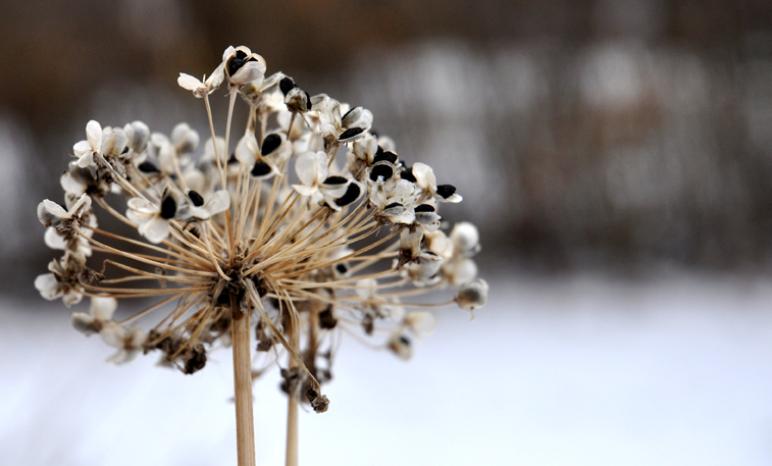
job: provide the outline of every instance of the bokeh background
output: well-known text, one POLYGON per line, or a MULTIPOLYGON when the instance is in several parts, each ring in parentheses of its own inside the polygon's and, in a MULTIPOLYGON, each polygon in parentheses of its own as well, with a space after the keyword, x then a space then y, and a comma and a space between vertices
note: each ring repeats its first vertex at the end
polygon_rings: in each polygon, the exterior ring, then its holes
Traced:
MULTIPOLYGON (((301 461, 305 464, 393 465, 767 465, 772 463, 772 98, 772 5, 766 0, 498 0, 464 1, 354 0, 218 1, 151 0, 19 2, 0 0, 0 32, 0 259, 0 462, 11 465, 201 465, 234 463, 228 354, 193 378, 156 368, 146 359, 118 369, 102 363, 109 349, 70 330, 67 311, 39 300, 31 283, 49 259, 34 212, 40 198, 60 196, 57 178, 89 118, 114 126, 137 118, 166 133, 180 120, 205 128, 200 104, 175 86, 179 70, 200 74, 212 68, 226 45, 246 44, 266 58, 270 70, 284 70, 312 93, 323 92, 372 109, 378 131, 394 136, 403 159, 427 161, 467 199, 448 214, 451 219, 470 219, 479 225, 484 243, 480 267, 492 286, 491 305, 472 319, 450 309, 407 366, 349 341, 341 352, 330 413, 301 417, 301 461)), ((281 464, 284 403, 272 378, 256 387, 258 464, 281 464)))

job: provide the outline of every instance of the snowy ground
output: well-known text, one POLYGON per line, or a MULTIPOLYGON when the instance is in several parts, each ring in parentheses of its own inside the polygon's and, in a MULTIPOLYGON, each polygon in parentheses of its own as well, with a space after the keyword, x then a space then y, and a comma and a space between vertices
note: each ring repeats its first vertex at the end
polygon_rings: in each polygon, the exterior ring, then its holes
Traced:
MULTIPOLYGON (((492 305, 471 321, 459 310, 443 313, 434 335, 420 343, 414 360, 406 364, 350 341, 345 342, 337 362, 336 381, 327 388, 332 404, 328 414, 301 414, 301 463, 308 465, 352 465, 651 466, 716 465, 751 466, 772 465, 772 285, 760 279, 748 280, 672 276, 644 283, 611 283, 599 277, 577 277, 547 281, 515 279, 493 283, 492 305)), ((68 329, 67 313, 20 312, 40 304, 5 302, 0 313, 0 463, 11 466, 218 465, 235 464, 229 352, 221 351, 203 373, 190 377, 154 367, 147 357, 120 368, 103 363, 108 351, 97 338, 86 339, 68 329)), ((283 465, 284 401, 273 378, 261 381, 255 389, 255 405, 258 465, 283 465)))

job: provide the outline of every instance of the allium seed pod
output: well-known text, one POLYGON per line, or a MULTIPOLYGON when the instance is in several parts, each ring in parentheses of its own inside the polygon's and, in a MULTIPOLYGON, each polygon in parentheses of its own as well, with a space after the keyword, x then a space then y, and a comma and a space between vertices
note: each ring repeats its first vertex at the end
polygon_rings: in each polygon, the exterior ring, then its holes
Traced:
POLYGON ((433 168, 396 153, 392 140, 372 134, 373 114, 363 107, 347 105, 323 94, 311 97, 288 76, 278 73, 264 78, 266 67, 262 57, 243 47, 229 47, 208 78, 202 80, 181 73, 177 83, 210 108, 209 97, 221 86, 231 96, 228 116, 207 119, 228 122, 226 128, 207 127, 205 144, 199 145, 199 133, 185 124, 177 125, 169 136, 153 132, 141 121, 108 128, 93 120, 86 124, 86 138, 74 145, 71 160, 60 181, 64 191, 62 204, 46 200, 37 208, 47 246, 60 253, 34 282, 44 299, 62 299, 67 307, 91 297, 90 311, 73 313, 73 325, 86 334, 97 333, 117 351, 110 360, 123 363, 140 353, 159 352, 162 363, 189 374, 204 368, 210 349, 233 342, 237 322, 251 322, 251 351, 282 366, 283 388, 321 412, 329 403, 319 384, 330 379, 336 332, 356 332, 406 360, 413 352, 417 338, 431 327, 433 310, 456 302, 461 308, 473 310, 485 304, 488 288, 470 257, 479 250, 479 235, 471 223, 458 224, 449 238, 443 230, 439 208, 445 202, 459 202, 462 198, 451 184, 438 184, 433 168), (234 101, 248 106, 246 122, 232 121, 234 101), (142 305, 128 314, 116 309, 117 303, 130 300, 142 305), (98 224, 109 216, 126 228, 103 229, 98 224), (421 300, 452 287, 437 303, 421 300))

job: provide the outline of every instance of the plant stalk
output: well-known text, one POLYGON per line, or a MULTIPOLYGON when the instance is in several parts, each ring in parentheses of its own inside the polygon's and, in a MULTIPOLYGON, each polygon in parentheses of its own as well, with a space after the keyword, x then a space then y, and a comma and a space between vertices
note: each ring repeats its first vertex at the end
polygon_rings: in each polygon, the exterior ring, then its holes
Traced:
POLYGON ((254 430, 251 361, 250 324, 250 317, 248 312, 242 313, 238 300, 235 296, 231 296, 230 302, 233 319, 232 326, 232 335, 236 425, 238 466, 255 466, 254 430))
POLYGON ((295 395, 288 396, 287 417, 286 446, 285 466, 298 466, 298 403, 295 395))
MULTIPOLYGON (((285 461, 285 466, 298 466, 298 403, 296 386, 290 388, 287 398, 287 415, 286 438, 285 461)), ((291 334, 290 343, 293 349, 297 351, 299 345, 298 330, 293 325, 290 330, 291 334)), ((289 366, 292 368, 297 367, 297 363, 291 355, 289 366)))

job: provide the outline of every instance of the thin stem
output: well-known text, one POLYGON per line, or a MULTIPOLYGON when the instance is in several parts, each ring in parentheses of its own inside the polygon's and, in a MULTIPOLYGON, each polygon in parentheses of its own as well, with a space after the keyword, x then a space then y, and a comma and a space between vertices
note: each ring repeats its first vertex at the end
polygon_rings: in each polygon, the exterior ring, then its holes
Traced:
POLYGON ((298 466, 298 405, 296 395, 292 394, 287 399, 288 406, 287 409, 287 421, 286 444, 286 451, 285 466, 298 466))
POLYGON ((224 190, 227 187, 225 171, 223 167, 223 163, 217 149, 216 138, 211 108, 209 100, 208 95, 205 95, 203 100, 205 105, 210 131, 214 154, 219 173, 220 173, 221 185, 224 190))
POLYGON ((232 332, 234 381, 236 416, 237 450, 238 466, 255 466, 254 432, 251 366, 250 327, 249 312, 242 312, 237 297, 233 295, 230 298, 231 311, 233 316, 232 332))
MULTIPOLYGON (((286 438, 285 461, 285 466, 298 466, 298 395, 296 387, 289 387, 287 399, 287 415, 286 438)), ((298 352, 299 340, 299 329, 297 328, 298 322, 293 319, 287 319, 290 323, 290 343, 294 352, 298 352)), ((297 362, 294 358, 290 356, 289 361, 290 368, 297 367, 297 362)), ((290 300, 286 306, 292 305, 290 300)))
POLYGON ((235 89, 231 89, 229 93, 229 101, 227 117, 226 121, 225 140, 226 153, 230 150, 230 136, 232 119, 235 101, 238 94, 235 89))
POLYGON ((127 324, 136 320, 164 306, 172 301, 180 298, 184 294, 179 294, 177 295, 173 295, 166 298, 157 303, 151 305, 139 311, 124 319, 119 321, 120 324, 127 324))

